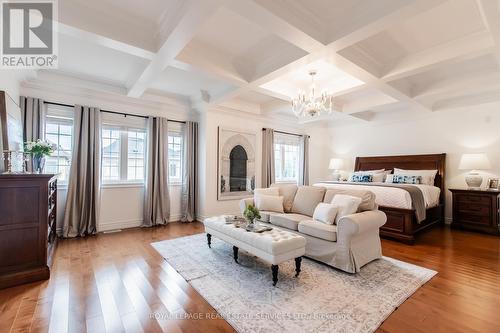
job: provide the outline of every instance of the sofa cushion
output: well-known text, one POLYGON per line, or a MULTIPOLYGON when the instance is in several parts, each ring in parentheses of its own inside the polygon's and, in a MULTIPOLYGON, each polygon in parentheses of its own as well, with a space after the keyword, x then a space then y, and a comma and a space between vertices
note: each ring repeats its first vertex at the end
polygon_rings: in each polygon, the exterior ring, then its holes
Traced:
POLYGON ((285 214, 272 214, 270 217, 270 223, 275 225, 293 230, 298 230, 298 225, 301 221, 310 219, 310 217, 304 215, 291 213, 287 213, 285 214))
POLYGON ((325 193, 326 188, 315 186, 300 186, 297 191, 294 200, 291 212, 294 213, 305 215, 312 217, 315 209, 318 204, 322 201, 325 193))
POLYGON ((288 213, 288 212, 292 212, 291 211, 293 203, 298 187, 297 185, 293 184, 273 184, 272 183, 271 188, 278 188, 279 190, 279 195, 284 197, 283 205, 284 207, 284 211, 288 213))
POLYGON ((324 197, 323 202, 327 203, 331 203, 331 202, 335 195, 340 194, 353 196, 361 198, 361 203, 359 206, 358 211, 360 212, 369 210, 373 210, 377 208, 375 201, 375 197, 376 197, 374 193, 368 190, 341 189, 339 188, 332 188, 327 190, 324 197))
POLYGON ((304 234, 311 236, 329 241, 335 242, 337 239, 337 226, 323 223, 315 220, 306 220, 300 222, 298 226, 298 231, 304 234))
POLYGON ((254 191, 254 197, 256 197, 260 195, 279 196, 279 189, 271 188, 256 188, 254 191))
POLYGON ((361 198, 348 195, 338 194, 332 200, 331 204, 338 208, 337 214, 335 218, 335 225, 342 217, 356 213, 362 200, 361 198))
POLYGON ((270 211, 274 212, 283 213, 283 197, 281 196, 263 195, 259 195, 255 197, 255 204, 258 210, 270 211))
POLYGON ((273 215, 278 215, 282 213, 278 213, 269 211, 261 211, 259 212, 261 216, 260 222, 261 221, 267 223, 271 222, 270 221, 270 217, 273 215))
POLYGON ((335 217, 337 213, 338 209, 338 208, 331 204, 325 203, 319 203, 314 211, 313 218, 315 220, 328 224, 334 224, 335 222, 335 217))

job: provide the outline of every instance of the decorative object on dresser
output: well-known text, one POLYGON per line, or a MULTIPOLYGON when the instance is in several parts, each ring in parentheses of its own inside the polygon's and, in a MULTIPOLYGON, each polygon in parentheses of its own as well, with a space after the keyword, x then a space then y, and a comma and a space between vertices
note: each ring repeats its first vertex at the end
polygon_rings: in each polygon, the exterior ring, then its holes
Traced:
POLYGON ((2 159, 4 163, 0 163, 0 173, 5 171, 16 172, 23 172, 23 157, 22 153, 23 147, 23 128, 21 110, 15 101, 4 91, 0 91, 0 150, 3 154, 2 159))
POLYGON ((453 216, 452 227, 456 227, 500 235, 499 214, 499 209, 500 191, 496 190, 466 189, 449 189, 452 193, 453 207, 453 216))
POLYGON ((390 207, 380 206, 379 210, 383 211, 387 216, 387 222, 380 229, 380 235, 398 240, 410 244, 415 243, 415 235, 419 232, 431 226, 444 221, 445 185, 445 166, 446 154, 440 154, 414 155, 388 156, 366 157, 357 157, 355 164, 355 171, 374 170, 380 169, 391 170, 398 168, 408 170, 437 170, 434 180, 434 186, 440 188, 439 204, 433 207, 426 209, 426 216, 425 220, 418 222, 415 209, 405 209, 390 207))
POLYGON ((55 175, 51 174, 2 174, 0 180, 0 289, 21 284, 49 278, 53 252, 56 244, 56 237, 55 233, 56 223, 57 181, 55 175))
POLYGON ((329 169, 332 170, 333 170, 332 176, 332 180, 335 181, 336 181, 340 180, 341 174, 340 175, 340 170, 343 166, 343 160, 339 158, 331 158, 329 164, 329 169))
POLYGON ((486 170, 491 169, 491 165, 489 159, 485 153, 473 153, 469 154, 463 154, 460 161, 459 168, 461 170, 471 170, 465 178, 465 180, 470 190, 471 189, 479 189, 483 181, 483 177, 479 174, 477 170, 486 170))

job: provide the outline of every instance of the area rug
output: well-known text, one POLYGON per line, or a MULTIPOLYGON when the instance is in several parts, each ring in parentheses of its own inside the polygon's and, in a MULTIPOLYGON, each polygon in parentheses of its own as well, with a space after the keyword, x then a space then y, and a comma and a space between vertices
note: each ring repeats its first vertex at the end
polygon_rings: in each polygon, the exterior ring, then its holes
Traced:
POLYGON ((273 288, 270 265, 244 251, 240 251, 238 264, 233 261, 232 246, 216 238, 212 238, 212 249, 208 248, 204 234, 190 236, 153 243, 152 245, 183 278, 191 284, 211 305, 222 316, 239 332, 374 332, 388 316, 420 287, 433 277, 437 272, 428 269, 386 257, 375 261, 363 267, 359 274, 348 274, 308 259, 304 258, 302 262, 302 271, 298 278, 294 278, 295 270, 294 260, 279 265, 279 280, 277 286, 273 288))

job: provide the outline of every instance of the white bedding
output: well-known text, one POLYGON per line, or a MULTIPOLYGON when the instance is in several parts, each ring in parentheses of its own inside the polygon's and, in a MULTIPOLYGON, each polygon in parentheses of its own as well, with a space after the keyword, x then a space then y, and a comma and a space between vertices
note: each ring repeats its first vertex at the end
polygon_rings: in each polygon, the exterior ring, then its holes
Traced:
MULTIPOLYGON (((394 187, 376 186, 371 185, 365 186, 346 183, 317 183, 313 185, 328 188, 343 188, 363 190, 367 190, 373 192, 376 197, 375 201, 380 206, 407 209, 412 209, 412 201, 409 193, 403 189, 394 187)), ((435 186, 419 184, 404 184, 417 187, 421 190, 427 208, 435 207, 439 204, 440 188, 435 186)))

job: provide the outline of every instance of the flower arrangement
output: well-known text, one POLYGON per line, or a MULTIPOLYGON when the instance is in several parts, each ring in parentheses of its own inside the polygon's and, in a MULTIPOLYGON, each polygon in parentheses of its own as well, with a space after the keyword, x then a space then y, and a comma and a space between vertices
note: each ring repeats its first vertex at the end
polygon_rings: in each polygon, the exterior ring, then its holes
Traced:
POLYGON ((56 145, 52 144, 49 142, 38 139, 37 141, 33 142, 26 142, 24 145, 25 152, 33 155, 39 157, 48 156, 52 154, 56 148, 56 145))
POLYGON ((254 206, 254 205, 250 204, 245 208, 244 214, 243 214, 245 218, 249 221, 253 222, 254 219, 260 219, 261 217, 259 210, 254 206))

